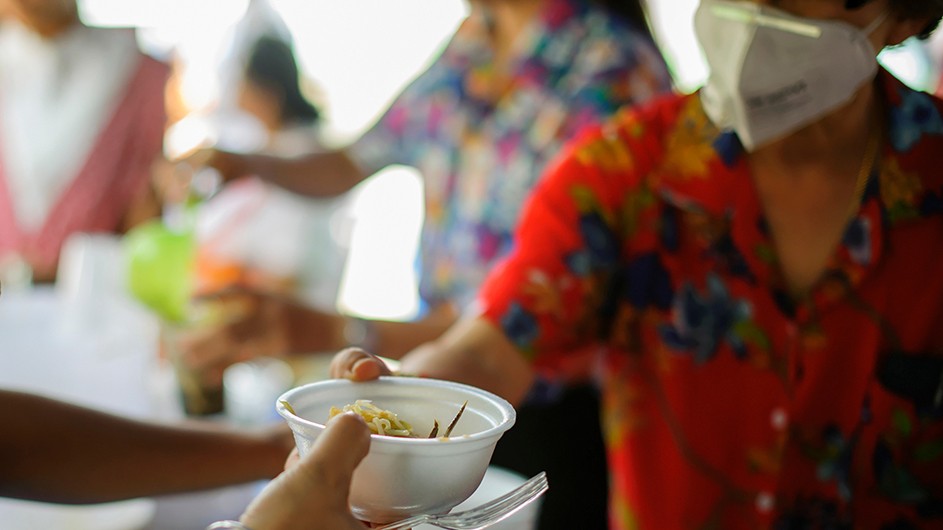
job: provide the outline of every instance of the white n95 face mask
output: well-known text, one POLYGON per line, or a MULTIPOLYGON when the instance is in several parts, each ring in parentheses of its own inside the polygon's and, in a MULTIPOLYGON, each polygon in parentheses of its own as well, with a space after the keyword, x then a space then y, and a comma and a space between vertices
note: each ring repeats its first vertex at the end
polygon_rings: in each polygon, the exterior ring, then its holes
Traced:
POLYGON ((785 136, 816 120, 849 101, 860 87, 874 78, 877 70, 876 52, 867 37, 886 19, 886 11, 863 30, 841 21, 811 19, 794 16, 777 9, 746 1, 702 0, 695 16, 695 30, 710 68, 710 75, 700 94, 704 110, 713 123, 721 129, 733 129, 748 151, 785 136))

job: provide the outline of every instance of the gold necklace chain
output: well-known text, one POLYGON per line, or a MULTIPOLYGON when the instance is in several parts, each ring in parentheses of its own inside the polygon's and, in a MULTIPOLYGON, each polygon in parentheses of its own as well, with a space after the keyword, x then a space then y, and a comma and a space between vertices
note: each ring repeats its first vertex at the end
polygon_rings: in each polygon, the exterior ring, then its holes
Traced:
MULTIPOLYGON (((870 179, 871 174, 876 160, 879 149, 881 136, 880 131, 880 127, 872 125, 862 161, 856 180, 855 187, 851 203, 849 205, 847 217, 849 221, 855 218, 860 210, 861 202, 870 179)), ((787 289, 791 294, 793 299, 798 301, 807 299, 810 291, 804 291, 788 284, 783 276, 783 282, 787 284, 787 289)))
POLYGON ((850 219, 856 217, 861 205, 862 200, 876 159, 879 145, 880 136, 878 127, 872 126, 859 172, 856 179, 854 194, 849 208, 848 217, 850 219))

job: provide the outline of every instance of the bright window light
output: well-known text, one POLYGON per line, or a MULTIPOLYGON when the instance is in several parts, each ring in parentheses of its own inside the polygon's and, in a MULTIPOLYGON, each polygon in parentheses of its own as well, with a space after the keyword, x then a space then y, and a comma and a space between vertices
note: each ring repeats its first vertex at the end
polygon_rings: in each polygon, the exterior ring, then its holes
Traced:
POLYGON ((687 94, 700 87, 707 78, 707 68, 694 33, 693 19, 699 0, 662 0, 648 2, 650 22, 662 52, 671 70, 677 89, 687 94))
POLYGON ((365 316, 393 320, 404 320, 416 316, 419 310, 418 290, 415 264, 422 218, 423 200, 421 178, 414 169, 401 166, 394 166, 380 172, 356 191, 352 215, 355 221, 349 256, 340 289, 338 305, 344 312, 365 316))
POLYGON ((104 27, 173 28, 199 31, 203 28, 233 24, 244 14, 250 0, 227 0, 222 2, 202 0, 76 0, 81 20, 88 25, 104 27))
POLYGON ((904 42, 901 46, 885 49, 879 56, 879 62, 895 75, 899 79, 912 88, 931 92, 935 89, 939 70, 935 68, 926 44, 916 39, 911 38, 904 42))
MULTIPOLYGON (((301 69, 314 86, 324 109, 328 142, 342 144, 353 139, 372 124, 396 94, 435 57, 467 13, 466 0, 266 0, 286 23, 293 37, 301 69)), ((406 320, 416 315, 419 308, 416 279, 416 253, 423 208, 421 180, 415 170, 395 166, 375 176, 353 191, 353 233, 347 265, 340 288, 338 306, 345 311, 368 317, 406 320)), ((209 112, 220 100, 219 64, 233 41, 233 30, 251 0, 78 0, 83 21, 89 25, 137 27, 142 47, 154 54, 178 59, 183 67, 182 89, 185 102, 198 113, 209 112)), ((195 127, 178 127, 170 148, 179 151, 219 132, 195 127)))
POLYGON ((466 0, 346 0, 342 1, 268 0, 282 15, 293 35, 304 69, 323 92, 333 138, 338 141, 350 139, 369 126, 397 93, 433 59, 467 13, 466 0))

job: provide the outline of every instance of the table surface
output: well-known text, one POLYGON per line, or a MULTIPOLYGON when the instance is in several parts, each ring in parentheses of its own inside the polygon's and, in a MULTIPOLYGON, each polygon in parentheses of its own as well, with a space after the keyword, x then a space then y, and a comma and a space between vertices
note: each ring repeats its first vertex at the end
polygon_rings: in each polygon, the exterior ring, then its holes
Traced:
MULTIPOLYGON (((166 421, 183 418, 172 372, 157 359, 156 351, 158 325, 151 315, 129 300, 114 298, 96 302, 96 308, 78 307, 73 299, 51 287, 43 286, 17 292, 4 292, 0 300, 0 387, 32 392, 129 417, 166 421)), ((87 506, 62 506, 0 498, 0 520, 5 530, 29 530, 43 528, 67 528, 74 530, 199 530, 215 520, 235 518, 264 485, 263 481, 200 492, 87 506)), ((455 509, 463 509, 497 496, 520 484, 525 478, 499 468, 489 468, 481 487, 471 498, 455 509)), ((539 504, 535 504, 492 528, 533 529, 539 504)), ((294 364, 306 380, 317 377, 325 365, 324 355, 294 364)))

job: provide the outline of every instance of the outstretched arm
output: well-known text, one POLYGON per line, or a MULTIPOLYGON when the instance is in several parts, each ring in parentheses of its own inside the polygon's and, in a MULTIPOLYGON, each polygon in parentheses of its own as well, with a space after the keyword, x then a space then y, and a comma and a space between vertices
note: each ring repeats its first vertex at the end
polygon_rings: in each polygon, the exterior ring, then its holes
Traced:
POLYGON ((197 152, 185 160, 194 167, 209 166, 219 170, 224 182, 251 175, 292 192, 309 197, 319 198, 336 196, 345 193, 364 180, 367 176, 348 156, 344 150, 337 150, 314 153, 298 157, 289 158, 258 154, 242 154, 213 149, 208 149, 197 152))
POLYGON ((0 390, 0 424, 3 428, 0 438, 0 496, 72 504, 100 502, 217 487, 274 477, 280 472, 293 444, 289 430, 282 425, 263 432, 238 432, 213 426, 163 425, 129 419, 26 393, 0 390))
MULTIPOLYGON (((439 339, 420 346, 402 358, 402 373, 462 382, 494 392, 514 404, 521 403, 533 381, 534 376, 530 366, 522 355, 499 329, 485 319, 474 318, 458 322, 439 339)), ((337 354, 332 361, 331 376, 358 380, 367 380, 391 373, 381 360, 359 349, 347 349, 337 354)))

